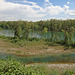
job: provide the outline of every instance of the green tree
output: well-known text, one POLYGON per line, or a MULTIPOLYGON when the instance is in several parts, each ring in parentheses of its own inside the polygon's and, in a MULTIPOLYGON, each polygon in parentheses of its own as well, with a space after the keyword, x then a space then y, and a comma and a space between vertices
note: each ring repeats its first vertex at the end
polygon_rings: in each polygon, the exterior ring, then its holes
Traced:
POLYGON ((46 39, 46 36, 48 28, 45 27, 43 31, 44 31, 45 37, 46 39))
POLYGON ((24 22, 23 25, 24 23, 23 27, 23 31, 22 35, 23 39, 27 39, 29 34, 29 27, 27 26, 29 26, 28 22, 24 22))
POLYGON ((14 32, 15 30, 14 35, 15 37, 19 37, 20 39, 21 33, 21 28, 19 24, 18 23, 15 27, 14 32))

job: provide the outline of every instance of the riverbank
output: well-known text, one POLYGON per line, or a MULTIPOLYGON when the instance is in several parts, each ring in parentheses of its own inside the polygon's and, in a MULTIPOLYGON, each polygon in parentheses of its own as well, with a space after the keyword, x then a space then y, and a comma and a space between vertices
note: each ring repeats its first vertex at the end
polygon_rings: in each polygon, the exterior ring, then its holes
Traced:
POLYGON ((12 43, 8 40, 7 40, 0 38, 0 51, 4 51, 4 52, 13 54, 21 56, 33 56, 40 55, 53 54, 61 54, 70 53, 74 53, 75 51, 75 49, 69 49, 65 50, 65 47, 60 45, 56 46, 48 46, 45 41, 39 40, 41 41, 25 41, 27 40, 22 41, 17 44, 18 43, 12 43))
POLYGON ((26 64, 26 66, 37 66, 41 65, 46 66, 50 69, 56 69, 60 71, 60 72, 66 70, 71 70, 75 71, 75 63, 48 63, 44 64, 40 63, 33 63, 35 64, 32 63, 30 64, 26 64))

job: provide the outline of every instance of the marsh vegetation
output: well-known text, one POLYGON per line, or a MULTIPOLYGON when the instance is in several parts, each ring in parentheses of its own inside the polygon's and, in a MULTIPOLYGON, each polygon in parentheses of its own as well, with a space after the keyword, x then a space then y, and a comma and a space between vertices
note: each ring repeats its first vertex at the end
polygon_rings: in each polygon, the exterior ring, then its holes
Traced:
POLYGON ((47 68, 42 66, 43 67, 36 66, 26 67, 23 65, 24 64, 33 63, 75 63, 75 20, 62 20, 50 19, 52 20, 42 21, 43 20, 35 22, 29 21, 31 22, 25 21, 20 21, 22 20, 16 21, 1 21, 0 24, 0 52, 3 52, 4 54, 1 53, 0 59, 7 59, 7 56, 10 56, 16 58, 18 62, 15 61, 11 59, 12 60, 0 60, 1 61, 0 69, 0 74, 2 75, 6 74, 5 75, 9 74, 14 75, 20 75, 18 74, 25 75, 74 75, 75 73, 74 71, 67 70, 63 72, 62 70, 61 74, 58 70, 53 69, 49 69, 47 72, 47 68), (1 66, 2 65, 4 65, 4 67, 1 66), (19 62, 24 63, 22 64, 19 62))

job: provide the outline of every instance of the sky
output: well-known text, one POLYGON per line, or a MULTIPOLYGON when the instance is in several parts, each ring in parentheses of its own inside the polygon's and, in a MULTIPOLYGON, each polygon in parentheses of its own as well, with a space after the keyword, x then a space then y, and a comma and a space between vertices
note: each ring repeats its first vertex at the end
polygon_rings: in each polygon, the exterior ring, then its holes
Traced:
POLYGON ((0 0, 0 21, 12 21, 21 20, 19 19, 26 21, 36 21, 43 20, 58 19, 75 19, 75 0, 0 0))

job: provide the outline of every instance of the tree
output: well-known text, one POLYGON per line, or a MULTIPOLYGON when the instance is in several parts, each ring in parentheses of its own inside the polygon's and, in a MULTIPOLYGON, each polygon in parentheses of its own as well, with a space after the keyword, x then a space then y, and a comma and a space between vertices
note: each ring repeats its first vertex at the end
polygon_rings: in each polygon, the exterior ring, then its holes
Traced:
POLYGON ((23 22, 24 26, 23 24, 23 31, 22 35, 23 39, 27 39, 29 34, 29 27, 27 26, 29 26, 28 22, 23 22))
POLYGON ((17 22, 17 25, 15 27, 14 32, 15 30, 14 35, 15 37, 19 37, 20 39, 21 33, 21 28, 19 24, 17 22))
POLYGON ((69 41, 71 45, 73 42, 73 35, 75 30, 74 27, 71 27, 69 33, 69 41))
POLYGON ((46 39, 46 36, 48 28, 45 27, 43 31, 44 31, 45 37, 46 39))

